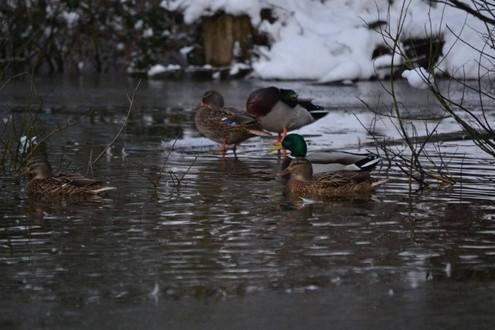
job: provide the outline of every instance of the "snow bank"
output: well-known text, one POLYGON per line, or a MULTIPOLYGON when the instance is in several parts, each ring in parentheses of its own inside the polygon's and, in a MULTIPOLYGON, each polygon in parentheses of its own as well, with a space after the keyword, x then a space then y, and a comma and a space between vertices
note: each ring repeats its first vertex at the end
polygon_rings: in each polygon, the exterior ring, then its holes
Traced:
MULTIPOLYGON (((368 24, 383 21, 388 22, 388 29, 393 33, 398 29, 403 2, 399 0, 389 7, 388 0, 359 0, 337 1, 263 0, 163 0, 161 6, 170 10, 179 10, 183 12, 186 23, 191 23, 203 16, 208 16, 220 11, 235 15, 248 14, 253 24, 261 31, 267 33, 271 40, 271 47, 260 47, 254 51, 260 58, 253 58, 253 68, 256 75, 264 79, 308 79, 323 82, 331 82, 352 79, 368 79, 374 76, 384 76, 383 68, 392 63, 392 55, 384 55, 372 60, 372 53, 375 48, 388 42, 375 30, 369 28, 368 24), (260 12, 264 8, 270 8, 277 19, 273 24, 265 20, 261 21, 260 12)), ((401 40, 408 38, 421 38, 442 35, 445 42, 436 72, 446 72, 453 77, 478 78, 479 60, 479 53, 476 49, 484 50, 489 55, 482 60, 482 75, 484 66, 493 67, 486 59, 495 55, 495 50, 484 47, 485 43, 481 33, 486 30, 482 22, 460 10, 439 4, 435 7, 430 7, 424 0, 406 1, 407 12, 405 16, 401 40), (458 37, 469 42, 470 46, 459 40, 458 37)), ((396 53, 393 64, 399 64, 403 61, 396 53)))
MULTIPOLYGON (((191 24, 202 16, 209 16, 213 15, 219 11, 224 11, 227 13, 234 15, 239 15, 246 14, 250 16, 254 25, 258 24, 260 21, 259 13, 260 9, 266 7, 267 2, 262 0, 163 0, 160 6, 165 9, 172 11, 182 11, 184 16, 184 20, 187 24, 191 24)), ((275 1, 279 2, 283 4, 283 1, 275 1)))
POLYGON ((180 70, 181 69, 180 65, 172 64, 167 65, 166 67, 162 65, 158 64, 153 66, 148 70, 147 75, 150 77, 154 77, 167 72, 180 70))

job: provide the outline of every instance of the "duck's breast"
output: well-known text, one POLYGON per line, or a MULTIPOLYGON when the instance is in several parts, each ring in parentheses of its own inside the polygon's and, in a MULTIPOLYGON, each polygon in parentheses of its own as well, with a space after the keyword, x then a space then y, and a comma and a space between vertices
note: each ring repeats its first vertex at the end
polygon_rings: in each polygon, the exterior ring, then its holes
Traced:
POLYGON ((223 141, 225 134, 224 130, 222 130, 221 119, 221 113, 220 115, 216 112, 211 111, 204 107, 200 107, 196 109, 195 118, 195 124, 197 129, 201 134, 214 141, 220 143, 223 141))
POLYGON ((266 130, 273 132, 281 132, 285 127, 289 130, 293 130, 299 128, 308 124, 312 123, 314 120, 310 113, 305 109, 298 105, 296 107, 292 108, 287 105, 281 101, 278 101, 272 109, 267 115, 258 117, 258 121, 262 126, 266 130))

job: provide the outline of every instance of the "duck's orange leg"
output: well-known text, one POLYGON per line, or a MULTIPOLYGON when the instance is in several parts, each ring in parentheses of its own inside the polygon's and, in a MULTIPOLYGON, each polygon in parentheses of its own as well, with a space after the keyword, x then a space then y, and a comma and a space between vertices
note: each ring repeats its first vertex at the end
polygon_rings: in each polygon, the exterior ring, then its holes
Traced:
POLYGON ((214 151, 221 152, 224 157, 228 149, 228 139, 226 138, 224 138, 223 143, 219 146, 215 148, 211 149, 214 151))
POLYGON ((276 144, 280 144, 286 136, 287 136, 288 132, 287 128, 284 128, 282 132, 278 132, 278 134, 277 139, 273 142, 274 146, 276 144))
MULTIPOLYGON (((281 134, 279 132, 279 138, 280 142, 279 143, 281 144, 283 140, 284 140, 288 133, 288 131, 286 127, 285 126, 281 134)), ((287 151, 286 149, 282 149, 281 152, 279 150, 279 157, 286 158, 288 156, 287 151)))
POLYGON ((281 143, 282 141, 285 137, 286 137, 288 133, 288 129, 285 127, 284 127, 281 138, 281 143))
POLYGON ((237 158, 237 152, 236 154, 237 144, 234 144, 233 149, 232 147, 233 154, 234 152, 234 157, 237 158))
POLYGON ((276 145, 277 145, 281 143, 283 138, 282 137, 282 133, 280 132, 278 132, 277 139, 271 144, 276 145))

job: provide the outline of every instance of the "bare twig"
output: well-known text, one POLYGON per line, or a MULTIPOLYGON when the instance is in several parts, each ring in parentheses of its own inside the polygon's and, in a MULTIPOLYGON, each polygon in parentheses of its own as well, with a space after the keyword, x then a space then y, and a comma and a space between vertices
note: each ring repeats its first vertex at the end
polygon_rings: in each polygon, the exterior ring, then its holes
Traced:
POLYGON ((93 160, 88 163, 89 167, 88 169, 91 173, 93 168, 93 167, 107 152, 108 149, 112 147, 120 136, 123 131, 126 127, 128 123, 133 107, 136 93, 138 90, 141 83, 141 80, 139 80, 131 95, 127 94, 127 96, 129 104, 128 111, 125 118, 124 123, 123 123, 118 131, 110 142, 105 147, 93 160))

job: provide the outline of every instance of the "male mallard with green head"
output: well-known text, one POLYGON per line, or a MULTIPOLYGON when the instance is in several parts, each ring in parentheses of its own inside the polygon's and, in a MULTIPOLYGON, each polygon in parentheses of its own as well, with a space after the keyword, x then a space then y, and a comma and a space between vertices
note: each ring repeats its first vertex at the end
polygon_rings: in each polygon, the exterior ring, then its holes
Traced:
POLYGON ((323 107, 313 104, 310 99, 299 98, 296 92, 290 89, 281 89, 273 87, 262 88, 255 90, 248 97, 246 105, 247 112, 256 117, 262 128, 268 131, 278 133, 278 144, 286 136, 288 131, 300 128, 313 122, 325 116, 328 112, 323 107))
POLYGON ((67 197, 71 196, 84 197, 99 196, 107 191, 117 189, 114 187, 110 187, 105 185, 100 181, 84 177, 78 174, 65 174, 53 175, 51 167, 48 161, 43 159, 37 159, 30 162, 18 175, 28 176, 32 179, 27 183, 26 189, 26 193, 31 196, 48 197, 67 197))
POLYGON ((281 144, 275 146, 290 151, 290 155, 284 161, 282 165, 282 170, 288 167, 291 161, 295 158, 306 158, 311 162, 314 174, 319 175, 323 173, 342 171, 356 172, 361 171, 372 171, 380 161, 380 158, 373 154, 365 154, 345 152, 313 152, 307 153, 307 146, 303 137, 298 134, 289 134, 284 139, 281 144))
POLYGON ((222 145, 220 151, 225 153, 229 145, 233 145, 233 150, 235 154, 237 145, 247 139, 256 136, 270 136, 268 132, 263 132, 262 127, 256 122, 255 118, 246 113, 241 113, 233 108, 224 107, 224 100, 222 95, 215 91, 206 91, 203 96, 202 101, 199 106, 195 109, 195 124, 199 132, 208 138, 222 145))
MULTIPOLYGON (((293 157, 287 167, 280 172, 279 176, 290 176, 287 183, 287 189, 289 194, 296 195, 303 197, 330 198, 351 197, 362 194, 368 194, 374 191, 376 187, 387 181, 385 180, 377 181, 372 179, 369 174, 371 169, 375 166, 378 161, 371 160, 366 162, 369 165, 361 167, 358 171, 340 170, 322 173, 317 176, 313 176, 313 165, 306 157, 307 146, 302 136, 295 134, 290 134, 283 139, 282 146, 290 151, 293 157)), ((354 166, 359 167, 359 165, 354 166)))

